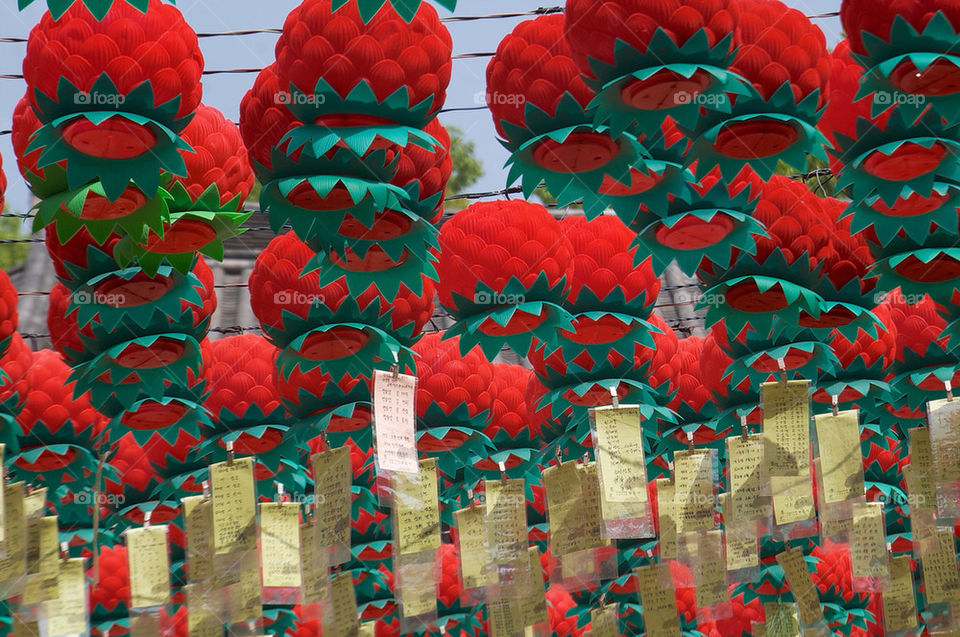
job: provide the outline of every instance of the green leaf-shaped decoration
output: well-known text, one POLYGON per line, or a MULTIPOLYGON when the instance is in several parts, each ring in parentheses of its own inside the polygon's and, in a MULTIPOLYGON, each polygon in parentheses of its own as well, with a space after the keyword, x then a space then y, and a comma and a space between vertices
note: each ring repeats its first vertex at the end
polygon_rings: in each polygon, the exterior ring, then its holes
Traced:
MULTIPOLYGON (((83 4, 98 21, 102 21, 117 0, 82 0, 83 4)), ((80 0, 47 0, 46 4, 54 20, 59 20, 71 6, 75 4, 80 0)), ((149 0, 122 0, 145 14, 149 5, 149 0)), ((17 0, 18 7, 21 11, 32 4, 35 0, 17 0)), ((176 0, 169 0, 174 5, 176 0)), ((338 0, 345 3, 345 0, 338 0)))
POLYGON ((285 105, 297 120, 304 122, 322 122, 325 116, 338 116, 348 113, 352 115, 374 117, 381 121, 391 122, 414 129, 422 130, 434 115, 440 104, 435 103, 436 96, 432 95, 417 104, 410 104, 411 98, 407 86, 401 86, 393 93, 381 101, 377 99, 375 92, 366 79, 360 79, 344 99, 324 78, 319 78, 312 94, 306 94, 291 83, 289 96, 281 94, 281 99, 287 97, 285 105))

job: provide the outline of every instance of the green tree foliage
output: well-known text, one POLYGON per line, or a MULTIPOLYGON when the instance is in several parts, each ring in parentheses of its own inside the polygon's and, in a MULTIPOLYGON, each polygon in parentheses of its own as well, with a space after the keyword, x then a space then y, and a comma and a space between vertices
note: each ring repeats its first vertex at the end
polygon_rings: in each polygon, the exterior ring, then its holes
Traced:
MULTIPOLYGON (((475 155, 475 143, 465 140, 463 131, 455 126, 446 126, 451 142, 452 175, 448 181, 446 191, 448 195, 463 193, 484 175, 484 170, 482 165, 475 155)), ((447 200, 445 207, 449 210, 458 210, 466 206, 469 202, 465 199, 447 200)))

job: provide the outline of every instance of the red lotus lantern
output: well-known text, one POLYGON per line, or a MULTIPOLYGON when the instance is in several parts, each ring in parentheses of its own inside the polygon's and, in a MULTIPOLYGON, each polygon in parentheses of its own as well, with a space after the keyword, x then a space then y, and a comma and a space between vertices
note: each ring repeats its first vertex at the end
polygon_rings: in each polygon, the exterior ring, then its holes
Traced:
POLYGON ((543 206, 523 201, 478 202, 461 211, 442 226, 441 237, 439 300, 458 320, 447 334, 460 336, 461 351, 466 352, 478 344, 491 361, 505 344, 522 356, 526 354, 534 338, 552 344, 556 342, 556 330, 570 325, 569 314, 559 306, 569 286, 570 246, 557 222, 543 206))
POLYGON ((227 119, 215 108, 201 105, 192 120, 182 132, 182 138, 192 147, 192 152, 181 151, 186 165, 186 177, 176 177, 164 188, 171 197, 167 203, 171 218, 160 227, 152 227, 145 237, 126 236, 115 249, 118 259, 139 264, 147 273, 153 273, 163 264, 169 264, 182 272, 190 269, 198 253, 219 260, 223 258, 223 241, 242 232, 239 227, 251 214, 240 211, 254 184, 254 177, 241 136, 235 124, 227 119))
POLYGON ((564 19, 562 15, 547 15, 521 23, 501 41, 487 68, 487 101, 497 129, 511 155, 508 164, 512 164, 508 184, 520 179, 525 196, 529 197, 542 181, 550 192, 556 194, 560 207, 582 199, 585 214, 590 218, 600 215, 609 202, 616 208, 636 209, 645 194, 662 180, 663 176, 647 169, 643 159, 645 152, 633 133, 612 134, 606 127, 593 126, 593 113, 587 109, 595 94, 582 79, 563 35, 564 19), (646 186, 616 197, 610 196, 617 185, 626 192, 634 181, 646 182, 646 186))
POLYGON ((433 224, 439 223, 443 210, 443 205, 447 182, 452 172, 452 160, 450 156, 450 135, 437 118, 429 122, 424 130, 441 144, 429 150, 414 143, 409 143, 399 154, 396 173, 391 183, 403 189, 407 194, 410 209, 433 224))
POLYGON ((79 188, 94 180, 100 180, 105 198, 115 202, 133 182, 148 199, 156 195, 161 170, 184 175, 184 165, 178 151, 186 146, 177 135, 200 103, 203 62, 195 34, 175 7, 151 0, 144 12, 124 2, 113 4, 100 21, 84 5, 74 4, 57 20, 47 13, 31 32, 24 61, 24 72, 29 98, 43 125, 27 150, 44 149, 38 161, 41 168, 64 161, 69 188, 79 188))
POLYGON ((750 90, 741 79, 726 69, 740 44, 739 23, 741 16, 737 3, 731 0, 712 0, 708 2, 645 2, 641 0, 615 0, 599 6, 590 0, 569 0, 566 5, 565 37, 582 74, 595 85, 598 95, 592 106, 597 107, 597 124, 609 124, 616 131, 625 130, 638 121, 643 129, 652 123, 658 125, 668 116, 692 126, 699 117, 701 106, 729 111, 729 107, 722 98, 728 90, 744 94, 750 90))
POLYGON ((776 0, 738 0, 740 11, 739 27, 742 44, 730 68, 752 84, 755 94, 733 96, 732 112, 727 113, 711 110, 697 122, 696 139, 690 157, 697 160, 699 175, 705 174, 716 164, 726 180, 731 179, 747 164, 765 180, 775 173, 778 160, 801 169, 806 167, 806 155, 810 154, 825 161, 827 157, 823 147, 825 140, 815 126, 828 97, 827 88, 831 65, 823 32, 802 13, 776 0))

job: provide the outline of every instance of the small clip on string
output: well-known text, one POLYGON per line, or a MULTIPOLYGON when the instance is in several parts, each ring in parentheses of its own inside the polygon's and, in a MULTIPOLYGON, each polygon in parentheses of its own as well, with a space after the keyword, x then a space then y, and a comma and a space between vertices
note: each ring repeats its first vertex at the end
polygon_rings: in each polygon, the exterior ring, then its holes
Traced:
POLYGON ((506 484, 508 480, 506 469, 505 461, 500 460, 498 463, 500 474, 500 479, 502 483, 506 484))
POLYGON ((619 409, 620 406, 619 399, 616 387, 610 386, 609 391, 611 398, 611 404, 614 409, 619 409))
POLYGON ((276 492, 276 502, 279 507, 284 501, 284 494, 285 490, 284 485, 280 482, 275 482, 276 492))
POLYGON ((694 440, 694 436, 693 432, 687 432, 688 449, 691 453, 695 451, 694 440))
POLYGON ((785 386, 788 382, 787 377, 787 371, 784 358, 778 358, 777 361, 778 367, 780 371, 780 380, 785 386))
POLYGON ((226 441, 227 463, 228 466, 232 466, 234 462, 234 444, 232 440, 226 441))
POLYGON ((832 414, 835 418, 839 415, 838 402, 838 395, 831 395, 831 403, 832 414))
POLYGON ((747 418, 747 414, 740 414, 741 437, 743 441, 747 441, 750 434, 747 418))
POLYGON ((951 380, 944 381, 947 399, 948 402, 953 402, 954 398, 952 390, 951 382, 951 380))

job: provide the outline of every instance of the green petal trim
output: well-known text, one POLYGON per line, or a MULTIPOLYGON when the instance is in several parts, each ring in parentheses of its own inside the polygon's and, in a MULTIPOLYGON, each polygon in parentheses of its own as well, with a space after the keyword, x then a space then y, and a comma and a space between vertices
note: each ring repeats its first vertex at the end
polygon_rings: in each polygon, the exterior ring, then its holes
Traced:
POLYGON ((788 378, 817 379, 822 369, 823 373, 833 373, 841 365, 828 343, 816 341, 800 341, 754 352, 743 357, 733 360, 726 370, 731 376, 733 385, 737 385, 748 378, 752 386, 759 388, 760 384, 769 380, 771 376, 779 377, 779 372, 773 372, 758 370, 752 366, 765 356, 775 361, 781 358, 785 358, 792 352, 803 352, 811 356, 809 360, 801 366, 787 371, 788 378))
POLYGON ((273 232, 278 233, 289 223, 300 239, 306 242, 335 242, 338 230, 348 214, 368 228, 373 226, 376 214, 388 210, 402 211, 402 201, 405 195, 403 190, 391 184, 343 176, 322 174, 309 177, 291 177, 269 182, 261 193, 261 208, 269 213, 273 232), (287 199, 287 195, 302 184, 306 184, 321 197, 326 197, 338 186, 350 193, 351 207, 337 210, 313 210, 296 206, 287 199))
MULTIPOLYGON (((404 286, 415 295, 421 295, 423 291, 423 276, 435 281, 439 279, 434 264, 436 256, 431 253, 427 261, 421 261, 414 256, 402 253, 398 259, 394 259, 394 265, 387 269, 375 271, 352 270, 334 262, 324 253, 319 252, 304 268, 303 273, 320 269, 319 286, 324 287, 342 278, 346 281, 348 289, 352 295, 361 295, 373 285, 387 299, 398 298, 400 286, 404 286)), ((424 227, 422 234, 424 243, 436 241, 436 233, 428 233, 424 227)))
POLYGON ((382 330, 370 325, 359 323, 337 323, 317 327, 291 341, 289 345, 281 350, 277 356, 276 363, 279 373, 286 379, 296 368, 303 374, 318 369, 334 378, 340 378, 345 375, 356 376, 372 376, 374 369, 385 369, 396 363, 411 368, 415 367, 413 351, 382 330), (328 360, 316 360, 305 358, 299 353, 307 338, 315 334, 321 334, 340 328, 350 328, 363 332, 369 339, 365 346, 355 354, 328 360))
POLYGON ((206 256, 216 261, 222 261, 224 254, 224 241, 244 233, 247 229, 240 227, 252 216, 253 212, 234 212, 189 211, 172 214, 165 230, 169 232, 178 221, 199 222, 211 228, 214 234, 207 243, 195 250, 190 250, 179 253, 166 253, 150 251, 149 241, 146 245, 130 236, 123 237, 115 246, 114 253, 118 263, 138 263, 145 272, 152 275, 165 266, 170 266, 182 273, 187 273, 192 269, 198 254, 206 256))
POLYGON ((897 105, 915 119, 920 116, 924 109, 928 106, 951 124, 957 123, 957 94, 912 96, 893 84, 890 78, 895 68, 903 61, 910 61, 919 71, 923 71, 939 59, 960 66, 960 58, 951 54, 960 42, 960 38, 943 11, 937 11, 920 33, 901 15, 894 16, 888 40, 867 31, 860 33, 866 55, 852 54, 862 67, 869 70, 864 73, 856 100, 876 93, 890 99, 874 100, 872 106, 872 115, 876 116, 895 102, 893 96, 919 97, 919 100, 896 100, 897 105))
MULTIPOLYGON (((204 286, 193 273, 180 274, 167 267, 160 269, 155 275, 174 283, 160 298, 136 305, 110 305, 98 301, 109 300, 109 294, 102 297, 96 290, 97 286, 107 281, 116 280, 130 281, 144 272, 140 268, 134 267, 97 276, 78 288, 71 294, 67 314, 76 313, 79 328, 90 326, 99 345, 94 351, 98 353, 119 342, 132 339, 151 331, 170 332, 193 332, 195 322, 193 309, 183 310, 182 305, 187 304, 200 308, 203 302, 201 295, 204 286)), ((125 299, 117 299, 120 304, 125 303, 125 299)))
POLYGON ((90 450, 74 444, 55 444, 23 450, 11 458, 11 462, 7 463, 14 480, 21 480, 29 484, 47 486, 52 491, 64 484, 76 491, 87 487, 92 488, 95 481, 98 463, 96 458, 90 450), (32 471, 19 466, 15 463, 21 460, 31 464, 36 463, 45 451, 61 456, 71 452, 75 454, 71 462, 48 471, 32 471))
POLYGON ((483 464, 488 464, 497 468, 480 469, 480 473, 483 478, 489 480, 495 480, 500 477, 499 464, 503 463, 506 468, 506 475, 510 478, 524 478, 532 471, 537 470, 540 457, 539 449, 528 447, 513 447, 501 450, 499 445, 493 440, 493 445, 498 449, 489 453, 483 464))
MULTIPOLYGON (((296 149, 288 149, 289 144, 274 146, 270 152, 270 171, 262 167, 263 172, 268 172, 269 176, 264 182, 296 177, 302 179, 319 175, 340 175, 362 179, 373 182, 389 182, 395 177, 399 161, 399 154, 395 154, 392 159, 388 159, 385 149, 372 150, 362 156, 350 149, 336 145, 325 154, 313 155, 312 144, 305 143, 296 149)), ((340 142, 337 137, 333 141, 340 142)), ((327 131, 332 129, 321 129, 327 131)))
POLYGON ((641 421, 649 421, 658 419, 668 422, 675 422, 676 414, 671 410, 660 405, 660 397, 654 389, 644 382, 627 378, 611 378, 587 381, 549 389, 541 401, 540 408, 550 405, 553 418, 565 418, 566 432, 572 434, 578 443, 583 443, 590 435, 589 409, 595 405, 578 405, 564 396, 569 392, 581 398, 589 392, 601 388, 609 401, 610 389, 618 390, 625 387, 627 394, 619 399, 621 404, 639 404, 641 421))
POLYGON ((321 411, 329 410, 341 405, 358 402, 369 403, 372 399, 369 385, 362 380, 356 383, 348 392, 344 392, 337 383, 340 379, 335 379, 316 388, 297 387, 297 399, 295 403, 285 399, 281 399, 288 411, 296 418, 309 418, 321 411), (315 388, 319 393, 314 393, 315 388))
POLYGON ((100 181, 106 198, 112 202, 119 198, 131 182, 149 196, 156 196, 159 190, 161 172, 167 172, 182 176, 186 176, 186 167, 180 151, 192 151, 191 147, 170 129, 157 122, 140 115, 102 111, 96 111, 70 115, 57 119, 39 129, 34 135, 26 153, 42 149, 38 164, 43 167, 60 162, 66 162, 68 187, 74 190, 94 181, 100 181), (111 117, 120 117, 151 130, 157 141, 153 148, 133 158, 115 159, 97 157, 85 154, 71 146, 62 136, 62 127, 82 117, 98 126, 111 117))
POLYGON ((86 267, 67 261, 63 263, 67 276, 58 278, 68 289, 74 290, 84 283, 98 276, 114 272, 118 269, 118 264, 112 254, 108 254, 92 244, 86 246, 86 267))
POLYGON ((757 96, 737 99, 730 114, 709 111, 698 120, 696 130, 691 132, 695 140, 687 158, 690 163, 696 160, 698 178, 702 177, 715 167, 719 167, 724 181, 733 180, 745 166, 749 166, 764 180, 768 180, 776 171, 779 160, 791 166, 805 167, 808 154, 826 162, 827 156, 824 148, 828 143, 824 135, 815 126, 822 112, 816 109, 820 94, 816 89, 796 104, 790 83, 785 82, 774 93, 768 101, 757 96), (745 159, 723 155, 716 147, 717 138, 725 130, 738 124, 766 120, 789 124, 797 135, 797 140, 788 147, 775 155, 745 159))
POLYGON ((439 404, 431 400, 424 411, 423 417, 417 417, 417 429, 421 430, 426 429, 445 426, 452 426, 465 428, 473 430, 483 430, 489 425, 491 414, 489 410, 483 410, 471 416, 467 403, 459 403, 449 412, 445 411, 439 404))
POLYGON ((504 347, 508 347, 524 358, 534 341, 538 341, 550 344, 556 343, 559 329, 570 329, 572 325, 570 314, 557 304, 541 301, 528 301, 515 305, 503 306, 458 319, 446 332, 446 339, 460 335, 460 352, 465 355, 475 346, 479 346, 488 360, 493 360, 504 347), (506 326, 520 312, 543 318, 535 328, 514 334, 499 336, 481 332, 481 326, 489 320, 500 326, 506 326))
POLYGON ((668 116, 680 123, 692 124, 698 118, 701 105, 729 111, 729 101, 725 94, 749 95, 754 92, 753 87, 742 77, 727 70, 735 53, 731 48, 732 34, 727 34, 711 47, 705 29, 699 29, 680 48, 662 27, 658 27, 643 53, 618 38, 614 46, 614 62, 610 64, 593 58, 588 59, 592 72, 600 80, 589 82, 598 94, 587 108, 596 111, 596 124, 607 124, 617 133, 637 124, 646 131, 659 128, 668 116), (696 96, 683 93, 686 99, 681 101, 679 92, 673 105, 663 105, 657 110, 641 110, 623 103, 621 96, 624 87, 634 80, 645 80, 662 71, 671 72, 685 78, 692 78, 696 72, 708 74, 710 81, 708 88, 696 96))
MULTIPOLYGON (((112 115, 119 115, 131 118, 136 115, 155 122, 165 129, 169 129, 175 133, 180 132, 189 124, 193 117, 192 113, 178 119, 176 115, 180 108, 180 95, 162 104, 156 105, 151 80, 146 80, 125 94, 118 89, 107 72, 103 72, 92 84, 90 91, 82 91, 61 74, 58 80, 56 98, 52 99, 38 89, 34 89, 38 118, 45 124, 60 119, 72 118, 82 113, 99 113, 110 111, 112 115)), ((145 13, 146 0, 133 0, 133 2, 142 2, 145 13)), ((84 0, 85 4, 97 0, 84 0)))
MULTIPOLYGON (((364 22, 369 22, 381 9, 388 2, 398 15, 408 23, 412 21, 423 0, 357 0, 357 7, 364 22)), ((457 0, 434 0, 449 11, 455 11, 457 0)), ((332 0, 332 7, 334 11, 346 4, 350 0, 332 0)))
MULTIPOLYGON (((19 446, 28 447, 36 445, 65 444, 73 444, 91 448, 95 446, 98 435, 94 428, 95 423, 91 421, 84 424, 80 429, 72 419, 68 419, 52 430, 43 420, 36 420, 30 423, 28 431, 24 432, 21 427, 14 422, 11 433, 17 435, 19 446)), ((5 448, 6 453, 10 453, 9 448, 5 448)))
MULTIPOLYGON (((657 299, 649 294, 649 290, 643 290, 630 300, 626 300, 622 286, 615 286, 601 299, 587 283, 580 288, 575 299, 568 298, 561 304, 573 313, 590 313, 597 312, 628 316, 631 322, 635 319, 647 319, 652 313, 657 299)), ((643 259, 638 254, 635 260, 635 266, 641 265, 643 259)))
MULTIPOLYGON (((184 413, 179 419, 169 426, 156 429, 139 429, 131 428, 123 422, 123 413, 111 419, 106 428, 107 440, 116 443, 126 434, 130 434, 138 445, 143 446, 149 445, 155 436, 161 438, 169 445, 173 444, 181 433, 200 439, 201 435, 201 426, 207 426, 211 424, 204 408, 200 405, 183 398, 171 396, 162 396, 156 399, 141 399, 132 404, 127 411, 134 412, 146 405, 156 403, 184 408, 184 413)), ((158 469, 167 470, 170 465, 166 463, 158 469)))
MULTIPOLYGON (((83 4, 98 21, 102 21, 116 0, 82 0, 83 4)), ((79 0, 47 0, 47 6, 54 20, 59 20, 73 4, 79 0)), ((150 0, 124 0, 129 4, 140 11, 146 13, 150 0)), ((18 0, 18 8, 20 11, 32 4, 35 0, 18 0)), ((175 0, 169 0, 171 4, 175 4, 175 0)), ((347 0, 337 0, 344 3, 347 0)), ((104 631, 99 634, 109 634, 104 631)))
POLYGON ((473 466, 482 459, 487 457, 494 448, 493 444, 483 432, 461 427, 435 427, 417 432, 417 446, 421 457, 434 458, 437 463, 437 468, 443 475, 455 479, 464 468, 473 466), (423 449, 423 445, 435 446, 450 436, 461 443, 457 447, 434 451, 427 451, 423 449))
POLYGON ((402 147, 416 145, 428 151, 433 151, 442 147, 439 141, 421 129, 399 125, 330 126, 305 124, 289 130, 276 145, 289 156, 295 155, 298 151, 309 150, 308 157, 317 158, 325 158, 328 153, 336 148, 341 155, 345 149, 353 153, 355 162, 362 162, 366 170, 359 175, 369 175, 372 167, 384 166, 388 169, 397 162, 387 162, 385 151, 373 148, 375 143, 381 144, 383 140, 402 147), (374 150, 374 155, 368 156, 374 150))
POLYGON ((545 272, 540 272, 531 285, 526 285, 517 278, 512 276, 502 288, 495 290, 479 279, 475 284, 473 298, 468 298, 452 292, 453 307, 444 307, 452 314, 463 317, 489 311, 493 302, 500 300, 505 301, 499 305, 505 305, 509 302, 518 303, 530 301, 545 301, 561 303, 567 295, 568 283, 565 276, 551 285, 545 272))
POLYGON ((362 449, 368 448, 373 444, 372 429, 369 425, 350 431, 331 431, 329 427, 334 418, 348 418, 353 416, 359 407, 372 412, 372 403, 365 401, 356 401, 326 409, 302 419, 297 419, 289 428, 287 435, 301 450, 306 451, 308 442, 323 434, 328 437, 328 441, 332 447, 344 446, 349 438, 362 449))
MULTIPOLYGON (((211 464, 227 461, 226 444, 235 443, 244 435, 259 439, 271 432, 280 432, 282 441, 272 449, 265 452, 253 454, 257 462, 265 466, 275 473, 281 470, 284 460, 298 457, 296 446, 286 434, 289 430, 288 426, 276 424, 263 424, 227 432, 205 439, 199 446, 197 452, 203 459, 211 464)), ((237 454, 246 458, 252 454, 237 454)))
POLYGON ((273 345, 281 349, 288 347, 293 341, 304 336, 320 326, 340 324, 362 324, 372 326, 384 332, 390 332, 392 327, 391 316, 393 308, 387 305, 381 313, 380 299, 375 298, 361 309, 356 298, 351 296, 343 299, 335 310, 320 300, 310 305, 306 318, 285 309, 281 312, 282 327, 266 325, 262 326, 266 337, 273 345))
POLYGON ((692 277, 699 270, 704 258, 712 264, 715 270, 724 270, 729 267, 734 254, 743 253, 755 255, 757 251, 756 238, 768 236, 762 222, 751 216, 733 210, 711 209, 685 212, 659 220, 643 228, 630 246, 637 247, 637 255, 651 255, 654 272, 660 277, 674 262, 685 275, 692 277), (692 218, 698 219, 705 224, 710 224, 718 216, 732 219, 733 227, 726 236, 717 237, 717 242, 708 246, 698 246, 688 249, 680 249, 660 243, 656 234, 663 228, 672 228, 692 218))
POLYGON ((162 235, 165 222, 169 220, 168 203, 171 198, 164 190, 157 190, 155 196, 145 192, 147 199, 144 205, 124 216, 103 219, 82 217, 87 199, 92 196, 107 197, 103 184, 99 181, 73 190, 62 192, 42 200, 34 207, 36 214, 33 224, 33 231, 37 232, 55 223, 58 242, 62 244, 68 241, 82 229, 86 229, 94 240, 99 244, 104 244, 112 234, 129 235, 139 238, 144 237, 149 230, 162 235))
POLYGON ((897 271, 897 267, 912 258, 924 264, 928 264, 938 258, 960 261, 960 247, 928 247, 899 253, 877 259, 870 269, 870 274, 879 277, 878 289, 890 290, 899 287, 904 295, 920 298, 927 293, 936 303, 950 304, 954 294, 960 286, 960 276, 941 281, 919 281, 911 279, 897 271))
POLYGON ((898 234, 902 231, 908 239, 920 245, 933 234, 942 231, 951 234, 958 234, 958 216, 956 211, 960 204, 960 185, 943 182, 934 182, 930 194, 947 197, 942 205, 928 213, 908 216, 889 216, 871 207, 881 201, 879 196, 870 196, 858 205, 851 205, 843 212, 842 217, 852 216, 850 231, 854 234, 873 228, 881 245, 886 246, 895 240, 898 234))
POLYGON ((546 365, 547 377, 542 379, 547 385, 570 384, 574 381, 583 382, 600 378, 628 377, 643 381, 648 377, 649 361, 639 367, 635 366, 634 350, 637 345, 654 350, 656 346, 652 333, 660 333, 660 329, 645 320, 633 316, 609 312, 586 312, 573 315, 572 320, 583 318, 597 320, 607 317, 615 317, 629 329, 621 338, 606 343, 584 344, 572 341, 559 333, 554 343, 539 342, 534 345, 536 349, 541 350, 544 360, 559 352, 566 365, 564 370, 558 370, 546 365), (620 353, 623 359, 617 365, 609 360, 610 353, 620 353), (584 361, 583 357, 588 357, 592 364, 585 366, 580 364, 577 360, 584 361))
POLYGON ((797 324, 801 310, 814 317, 819 317, 824 301, 818 294, 804 287, 785 280, 759 275, 748 275, 724 281, 707 289, 696 306, 697 310, 706 309, 705 323, 708 328, 723 320, 728 334, 736 335, 748 326, 758 333, 770 333, 774 327, 775 321, 781 320, 789 324, 797 324), (782 292, 787 302, 786 307, 764 312, 741 312, 726 303, 711 303, 709 299, 725 298, 730 289, 739 284, 748 281, 754 283, 759 291, 763 293, 775 288, 782 292))
POLYGON ((187 334, 167 333, 141 337, 112 347, 87 362, 75 367, 71 373, 69 380, 76 381, 75 394, 80 395, 90 390, 91 404, 98 408, 115 398, 123 406, 132 406, 140 397, 141 392, 150 397, 163 397, 167 384, 184 388, 189 387, 188 373, 192 372, 195 377, 200 376, 201 356, 199 342, 187 334), (124 367, 115 359, 130 346, 151 347, 162 339, 179 343, 184 347, 184 355, 173 364, 147 369, 124 367))
POLYGON ((923 197, 930 197, 937 182, 960 183, 960 165, 953 159, 960 151, 960 130, 954 125, 948 127, 934 111, 928 111, 916 122, 905 120, 900 107, 890 109, 890 116, 884 130, 868 119, 859 118, 856 127, 856 135, 853 139, 840 133, 836 135, 838 149, 830 152, 845 165, 838 178, 836 187, 838 191, 848 189, 855 206, 875 194, 888 205, 893 205, 897 199, 916 193, 923 197), (864 170, 864 162, 874 151, 889 155, 905 143, 912 143, 928 149, 938 143, 946 147, 947 151, 943 159, 935 169, 910 180, 893 181, 877 177, 864 170))
POLYGON ((300 122, 315 122, 327 115, 340 115, 344 113, 372 116, 417 129, 423 129, 441 106, 435 102, 436 96, 432 95, 417 104, 410 104, 411 98, 407 86, 402 86, 382 101, 378 101, 374 90, 366 79, 361 79, 344 99, 323 77, 319 78, 312 94, 306 94, 291 83, 289 97, 285 106, 300 122))

